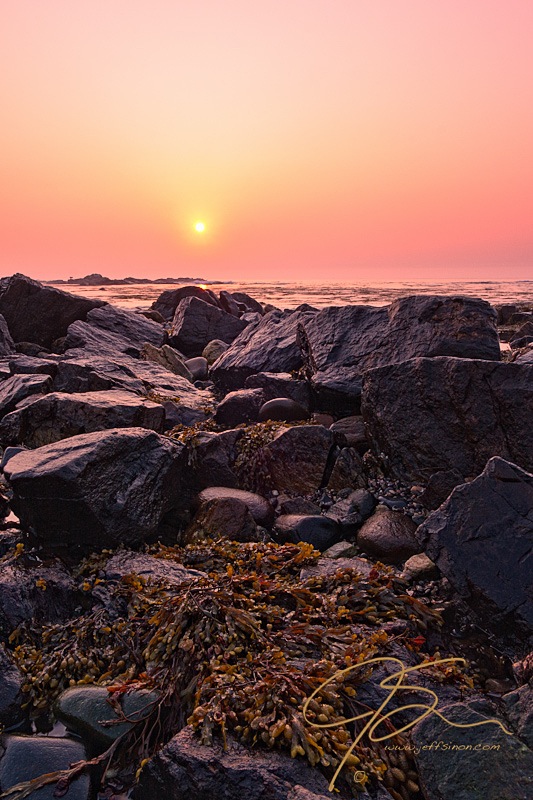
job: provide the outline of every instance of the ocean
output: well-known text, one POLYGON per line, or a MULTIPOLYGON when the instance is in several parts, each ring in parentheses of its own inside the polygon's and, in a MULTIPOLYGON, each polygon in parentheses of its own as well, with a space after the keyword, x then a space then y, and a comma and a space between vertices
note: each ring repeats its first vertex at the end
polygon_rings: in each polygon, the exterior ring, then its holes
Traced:
MULTIPOLYGON (((312 282, 271 283, 261 282, 201 284, 207 288, 211 288, 216 292, 222 290, 246 292, 262 303, 269 303, 280 308, 294 308, 303 303, 319 308, 331 305, 363 304, 377 306, 387 305, 397 298, 415 294, 464 295, 483 298, 493 304, 514 303, 533 305, 533 280, 509 282, 446 282, 438 283, 404 282, 342 284, 338 283, 312 282)), ((179 288, 176 284, 147 284, 96 286, 62 285, 58 287, 76 294, 101 299, 125 308, 148 308, 164 290, 179 288)))

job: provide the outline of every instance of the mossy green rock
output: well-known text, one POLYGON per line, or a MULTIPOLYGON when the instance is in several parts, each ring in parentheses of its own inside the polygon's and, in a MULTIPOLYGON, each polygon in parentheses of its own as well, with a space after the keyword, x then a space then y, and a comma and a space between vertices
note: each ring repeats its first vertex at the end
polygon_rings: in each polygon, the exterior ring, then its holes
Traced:
MULTIPOLYGON (((109 693, 105 687, 89 686, 71 688, 62 693, 56 703, 55 711, 58 718, 71 730, 79 735, 91 745, 105 748, 131 728, 133 723, 122 723, 107 725, 103 723, 116 721, 118 717, 114 709, 108 701, 109 693)), ((144 718, 149 714, 158 698, 158 693, 140 690, 135 690, 122 695, 121 704, 125 715, 133 720, 139 720, 144 718)))

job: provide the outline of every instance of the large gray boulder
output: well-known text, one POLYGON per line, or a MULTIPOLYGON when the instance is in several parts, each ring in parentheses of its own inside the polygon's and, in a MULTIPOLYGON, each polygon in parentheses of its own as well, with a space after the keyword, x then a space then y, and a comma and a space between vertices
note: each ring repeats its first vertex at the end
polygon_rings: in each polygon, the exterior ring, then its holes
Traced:
POLYGON ((464 478, 478 475, 492 456, 501 455, 526 469, 533 470, 533 365, 441 357, 437 358, 419 358, 400 364, 386 366, 366 373, 362 401, 362 411, 376 451, 385 455, 386 468, 399 479, 414 482, 427 482, 434 473, 454 471, 464 478))
POLYGON ((11 335, 16 342, 32 342, 49 348, 54 340, 65 335, 69 325, 76 320, 84 320, 90 310, 106 305, 102 301, 79 297, 32 280, 21 274, 16 274, 10 277, 0 280, 0 312, 5 318, 11 335))
POLYGON ((455 588, 490 625, 501 629, 510 624, 519 625, 533 633, 533 475, 496 456, 490 460, 482 474, 471 482, 455 488, 447 501, 417 529, 417 538, 427 554, 455 588))
POLYGON ((137 313, 108 304, 103 307, 90 311, 87 316, 87 323, 101 330, 122 336, 139 349, 147 342, 156 347, 161 347, 166 340, 166 332, 162 325, 137 313))
POLYGON ((0 358, 11 354, 15 352, 15 344, 8 328, 5 318, 0 313, 0 358))
POLYGON ((153 302, 151 308, 160 313, 165 320, 172 320, 177 307, 181 301, 188 297, 195 297, 220 309, 220 304, 216 296, 212 290, 206 289, 199 286, 183 286, 176 289, 167 290, 161 293, 159 297, 153 302))
POLYGON ((77 393, 72 394, 55 392, 39 397, 32 402, 13 411, 0 422, 0 442, 4 447, 8 445, 23 444, 31 448, 40 447, 75 435, 114 428, 140 427, 160 432, 164 430, 165 412, 161 404, 150 401, 135 394, 117 390, 99 392, 77 393))
POLYGON ((31 529, 38 537, 52 543, 79 545, 83 548, 100 548, 139 544, 155 538, 166 530, 175 530, 190 501, 187 491, 187 455, 183 445, 141 428, 131 428, 84 434, 30 451, 21 452, 10 459, 4 470, 13 490, 12 507, 24 526, 31 529))
POLYGON ((349 413, 356 407, 361 393, 362 375, 366 370, 422 356, 432 357, 445 355, 466 358, 500 360, 500 351, 495 312, 486 301, 468 297, 412 296, 397 300, 389 306, 378 308, 367 306, 328 307, 299 325, 298 337, 308 375, 318 395, 321 407, 349 413))
POLYGON ((36 395, 42 395, 52 390, 52 379, 49 375, 43 374, 16 374, 0 383, 0 419, 15 409, 17 405, 27 398, 36 395))
POLYGON ((188 297, 181 301, 177 308, 173 319, 170 343, 189 357, 201 356, 204 349, 209 342, 215 339, 219 339, 229 344, 234 341, 246 327, 247 323, 228 313, 206 302, 195 297, 188 297))
POLYGON ((334 434, 323 426, 317 425, 303 425, 287 428, 282 428, 270 443, 264 446, 262 453, 264 462, 267 467, 272 488, 280 491, 303 495, 308 495, 313 493, 325 483, 326 471, 334 443, 334 434))
POLYGON ((304 305, 292 311, 274 310, 250 325, 233 343, 229 349, 211 367, 211 378, 227 389, 241 389, 249 376, 264 372, 277 373, 289 373, 300 368, 303 364, 300 350, 297 344, 297 325, 315 316, 317 311, 309 306, 304 305))

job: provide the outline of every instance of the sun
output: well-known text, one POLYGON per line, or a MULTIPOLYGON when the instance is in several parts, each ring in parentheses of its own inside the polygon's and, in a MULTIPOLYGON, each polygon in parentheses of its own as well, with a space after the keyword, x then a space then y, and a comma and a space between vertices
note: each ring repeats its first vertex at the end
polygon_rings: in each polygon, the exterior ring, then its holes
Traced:
POLYGON ((194 224, 194 228, 197 233, 203 233, 205 230, 205 224, 203 221, 199 220, 194 224))

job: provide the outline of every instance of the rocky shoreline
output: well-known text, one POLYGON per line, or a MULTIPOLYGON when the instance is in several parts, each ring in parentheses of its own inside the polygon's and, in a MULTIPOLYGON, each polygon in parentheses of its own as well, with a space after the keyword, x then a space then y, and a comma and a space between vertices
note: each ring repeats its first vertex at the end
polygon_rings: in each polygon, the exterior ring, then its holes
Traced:
POLYGON ((385 307, 355 306, 279 310, 241 293, 184 286, 163 292, 147 312, 128 311, 16 276, 0 280, 0 446, 2 450, 0 566, 0 791, 13 800, 29 798, 232 800, 245 792, 251 800, 317 800, 331 796, 331 780, 340 796, 374 800, 525 800, 533 793, 533 309, 509 304, 495 309, 480 298, 412 295, 385 307), (385 710, 395 712, 376 731, 379 743, 360 733, 389 693, 381 684, 402 664, 410 671, 385 710), (404 705, 434 702, 444 717, 406 710, 404 705))

